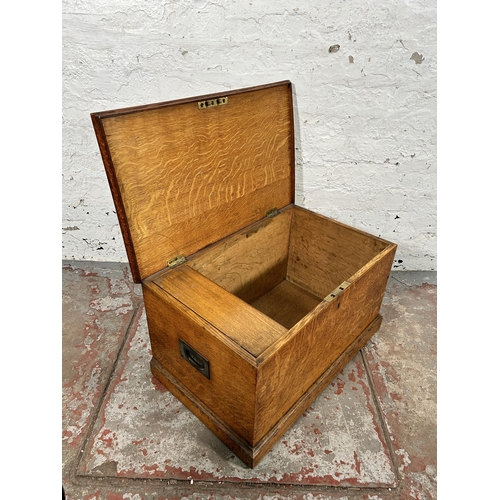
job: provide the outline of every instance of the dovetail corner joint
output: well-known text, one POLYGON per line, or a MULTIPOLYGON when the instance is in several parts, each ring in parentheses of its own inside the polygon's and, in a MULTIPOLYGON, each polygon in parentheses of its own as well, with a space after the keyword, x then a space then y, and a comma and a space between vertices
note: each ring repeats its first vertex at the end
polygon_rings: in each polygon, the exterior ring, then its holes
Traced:
POLYGON ((350 284, 350 282, 346 281, 343 282, 343 283, 332 292, 324 298, 324 301, 329 302, 330 302, 337 296, 345 290, 350 284))
POLYGON ((173 268, 185 262, 186 262, 186 258, 182 254, 172 259, 167 262, 167 266, 170 268, 173 268))
POLYGON ((221 98, 208 99, 203 101, 199 101, 198 104, 198 109, 205 109, 211 107, 223 105, 228 104, 228 97, 219 97, 221 98))

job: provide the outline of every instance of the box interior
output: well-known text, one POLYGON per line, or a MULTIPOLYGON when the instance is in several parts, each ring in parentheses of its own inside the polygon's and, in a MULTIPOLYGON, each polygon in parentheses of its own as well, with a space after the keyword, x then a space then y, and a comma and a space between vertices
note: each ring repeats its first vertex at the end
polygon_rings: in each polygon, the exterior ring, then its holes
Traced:
POLYGON ((187 265, 287 329, 291 328, 318 305, 326 296, 351 277, 390 244, 373 236, 295 206, 290 206, 274 217, 256 223, 197 254, 190 258, 187 265))

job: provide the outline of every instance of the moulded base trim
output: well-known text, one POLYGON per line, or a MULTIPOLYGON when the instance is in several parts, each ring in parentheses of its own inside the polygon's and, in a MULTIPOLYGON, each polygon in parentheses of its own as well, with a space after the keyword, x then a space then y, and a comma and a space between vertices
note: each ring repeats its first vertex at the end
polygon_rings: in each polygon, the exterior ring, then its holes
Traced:
POLYGON ((340 372, 356 354, 379 329, 382 321, 382 316, 378 315, 356 338, 345 350, 325 371, 263 437, 254 447, 237 434, 193 393, 153 357, 151 361, 151 370, 154 376, 180 401, 196 416, 248 466, 252 468, 256 466, 297 419, 340 372))

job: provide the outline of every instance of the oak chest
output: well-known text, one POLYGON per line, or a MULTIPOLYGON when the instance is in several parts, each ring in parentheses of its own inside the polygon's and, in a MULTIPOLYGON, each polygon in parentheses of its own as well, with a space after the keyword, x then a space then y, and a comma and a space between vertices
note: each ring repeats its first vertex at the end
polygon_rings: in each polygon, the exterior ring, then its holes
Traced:
POLYGON ((142 285, 153 356, 151 363, 152 373, 250 467, 254 467, 335 376, 377 330, 381 324, 380 308, 397 245, 294 205, 294 121, 291 83, 287 81, 225 93, 91 114, 114 201, 134 280, 142 285))

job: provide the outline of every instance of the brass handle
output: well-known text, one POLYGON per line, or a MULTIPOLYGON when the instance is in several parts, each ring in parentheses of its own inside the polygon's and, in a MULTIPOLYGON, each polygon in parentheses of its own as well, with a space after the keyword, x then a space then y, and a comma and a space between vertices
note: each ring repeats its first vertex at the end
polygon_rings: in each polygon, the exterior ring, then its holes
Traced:
POLYGON ((187 359, 194 367, 198 369, 202 369, 204 366, 203 362, 199 361, 199 357, 197 354, 190 350, 186 350, 187 359))
POLYGON ((203 374, 206 378, 210 379, 210 362, 188 344, 179 338, 179 346, 181 357, 187 361, 192 366, 198 371, 203 374))

